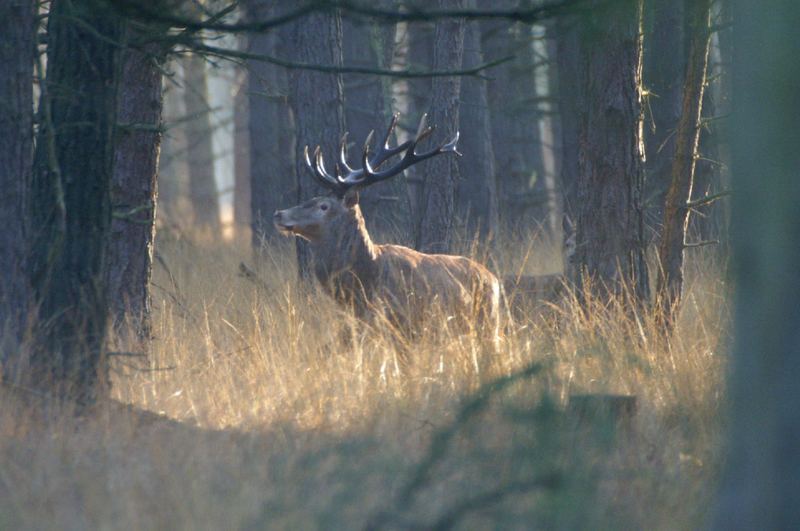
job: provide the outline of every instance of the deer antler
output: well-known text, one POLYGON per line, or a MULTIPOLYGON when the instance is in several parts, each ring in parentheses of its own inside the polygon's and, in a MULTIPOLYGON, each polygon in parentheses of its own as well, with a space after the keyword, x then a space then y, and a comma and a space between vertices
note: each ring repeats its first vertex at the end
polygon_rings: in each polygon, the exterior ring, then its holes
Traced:
POLYGON ((427 114, 422 116, 415 139, 407 141, 395 147, 389 147, 389 141, 399 118, 395 113, 386 134, 384 140, 375 153, 370 156, 370 151, 374 130, 369 133, 365 142, 362 155, 362 168, 354 169, 348 164, 346 151, 347 133, 343 135, 340 142, 339 159, 335 166, 335 175, 330 174, 325 167, 320 146, 315 147, 313 163, 307 145, 304 150, 306 164, 318 182, 341 197, 351 188, 362 188, 396 175, 412 165, 437 155, 445 153, 461 154, 457 151, 458 133, 449 141, 425 153, 417 154, 415 149, 419 143, 433 133, 434 127, 427 127, 427 114), (405 151, 401 161, 383 170, 379 170, 380 166, 392 157, 405 151), (343 176, 342 169, 346 172, 343 176))

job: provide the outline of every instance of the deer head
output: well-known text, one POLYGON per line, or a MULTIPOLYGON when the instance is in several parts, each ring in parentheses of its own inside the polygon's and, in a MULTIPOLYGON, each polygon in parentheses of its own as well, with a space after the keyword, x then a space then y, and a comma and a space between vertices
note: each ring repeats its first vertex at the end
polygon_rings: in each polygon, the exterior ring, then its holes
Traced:
POLYGON ((451 140, 423 153, 417 153, 418 144, 433 133, 435 127, 427 126, 427 115, 423 115, 415 138, 391 148, 389 144, 398 120, 398 115, 394 115, 382 143, 374 153, 370 152, 374 131, 370 132, 364 144, 361 159, 361 167, 357 169, 351 167, 347 159, 347 132, 341 137, 338 161, 334 165, 334 174, 330 173, 326 167, 320 146, 315 147, 312 155, 307 145, 304 150, 305 161, 313 176, 322 186, 332 193, 328 196, 319 196, 292 208, 276 211, 273 218, 276 228, 286 235, 296 235, 312 242, 322 239, 339 225, 343 218, 358 218, 358 190, 397 175, 414 164, 443 153, 458 153, 456 146, 459 136, 458 131, 451 140), (402 154, 402 158, 391 165, 384 167, 387 160, 402 154))

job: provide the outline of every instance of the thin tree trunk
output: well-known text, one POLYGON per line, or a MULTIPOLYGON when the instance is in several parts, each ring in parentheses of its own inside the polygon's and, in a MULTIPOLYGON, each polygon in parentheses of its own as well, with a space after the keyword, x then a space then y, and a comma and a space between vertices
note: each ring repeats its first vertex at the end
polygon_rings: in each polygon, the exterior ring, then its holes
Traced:
MULTIPOLYGON (((461 151, 464 155, 458 160, 461 179, 459 183, 457 213, 464 222, 468 237, 478 236, 482 242, 496 233, 498 224, 497 193, 491 125, 488 106, 486 80, 472 77, 462 80, 460 109, 461 151)), ((471 68, 483 63, 483 56, 481 48, 480 28, 477 22, 468 22, 465 27, 463 68, 471 68)), ((474 7, 474 0, 467 4, 474 7)))
MULTIPOLYGON (((701 124, 696 157, 696 165, 693 184, 694 196, 698 198, 723 191, 719 144, 720 131, 715 121, 705 121, 718 115, 717 107, 712 86, 706 86, 703 97, 701 122, 706 122, 701 124)), ((709 241, 718 238, 723 231, 722 226, 722 217, 718 215, 721 203, 712 203, 707 208, 701 209, 702 215, 691 216, 687 230, 687 238, 699 241, 709 241)), ((711 84, 709 80, 715 76, 708 66, 705 78, 707 85, 711 84)), ((710 60, 710 45, 709 47, 709 62, 710 60)))
POLYGON ((672 165, 672 180, 667 194, 664 211, 663 232, 659 247, 660 265, 657 286, 657 291, 662 315, 669 321, 680 300, 683 286, 683 259, 689 215, 688 203, 691 199, 701 122, 710 37, 710 14, 711 0, 695 0, 687 7, 690 18, 690 45, 688 62, 686 67, 681 116, 675 135, 675 155, 672 165))
POLYGON ((546 240, 553 242, 559 227, 558 208, 556 198, 556 181, 560 166, 558 145, 561 139, 556 136, 560 133, 554 113, 553 99, 555 83, 553 79, 553 66, 555 62, 555 46, 551 39, 547 37, 543 26, 533 27, 535 39, 532 44, 533 56, 537 61, 534 71, 534 95, 536 102, 534 106, 539 142, 537 158, 541 160, 541 173, 537 174, 532 191, 535 197, 540 198, 535 204, 533 216, 546 240))
POLYGON ((0 281, 0 366, 5 377, 13 377, 14 370, 7 362, 17 357, 28 310, 30 291, 26 271, 26 202, 32 162, 33 72, 35 45, 34 4, 33 0, 13 0, 0 4, 0 33, 3 37, 3 43, 0 47, 0 191, 0 270, 2 274, 0 281))
MULTIPOLYGON (((560 181, 562 212, 566 227, 571 226, 577 220, 579 161, 579 130, 580 118, 578 106, 580 92, 579 87, 580 78, 579 71, 579 19, 575 16, 561 16, 556 19, 555 27, 556 41, 556 57, 558 76, 558 102, 561 125, 561 166, 560 181)), ((565 230, 565 239, 570 236, 569 230, 565 230)))
MULTIPOLYGON (((416 247, 424 252, 435 253, 446 253, 450 247, 455 211, 455 199, 459 180, 458 163, 455 157, 448 155, 433 158, 425 163, 424 171, 423 195, 420 203, 422 207, 416 239, 416 247)), ((437 134, 444 138, 451 138, 458 129, 459 119, 459 102, 461 83, 460 77, 438 77, 433 79, 430 123, 437 125, 437 134)), ((455 70, 462 64, 465 26, 464 20, 453 19, 438 21, 435 26, 433 70, 455 70)), ((440 0, 439 7, 464 8, 467 0, 440 0)))
MULTIPOLYGON (((426 22, 406 24, 408 48, 406 68, 431 69, 433 65, 433 47, 434 27, 432 23, 426 22)), ((405 124, 409 130, 410 136, 416 134, 416 126, 421 116, 431 110, 432 78, 412 78, 405 81, 408 91, 406 96, 408 103, 409 111, 401 125, 405 124)), ((416 239, 423 206, 420 202, 423 196, 423 176, 421 167, 413 166, 405 171, 413 222, 412 239, 416 239)))
MULTIPOLYGON (((266 241, 276 235, 271 221, 274 212, 295 202, 297 193, 294 161, 293 124, 288 98, 288 76, 287 71, 266 63, 252 61, 247 64, 248 76, 248 95, 249 117, 248 122, 250 162, 251 226, 252 245, 257 260, 266 241)), ((250 36, 248 45, 251 52, 283 56, 289 56, 290 50, 291 27, 281 27, 264 34, 254 34, 250 36)), ((246 7, 248 17, 252 20, 274 16, 276 8, 264 0, 248 0, 246 7)))
MULTIPOLYGON (((106 280, 112 309, 112 323, 118 331, 123 332, 123 325, 129 326, 136 338, 145 339, 149 338, 151 304, 149 288, 152 269, 157 189, 156 179, 160 149, 162 101, 162 78, 160 69, 156 62, 161 55, 160 45, 144 44, 144 51, 140 51, 141 42, 129 42, 132 46, 123 51, 119 94, 116 113, 119 132, 115 140, 114 167, 110 194, 113 211, 109 244, 106 280)), ((127 29, 129 40, 140 40, 149 36, 127 29)))
POLYGON ((157 177, 158 202, 157 215, 168 227, 177 226, 183 219, 180 206, 182 198, 186 198, 188 168, 186 160, 186 141, 184 128, 177 123, 186 116, 180 91, 176 85, 169 82, 169 76, 164 78, 162 119, 165 130, 162 136, 157 177))
POLYGON ((736 333, 730 357, 732 374, 729 385, 730 409, 728 414, 727 457, 723 460, 725 471, 711 529, 717 530, 797 529, 800 524, 800 458, 797 442, 800 438, 800 342, 797 335, 800 328, 800 247, 797 243, 800 236, 800 178, 800 135, 796 89, 800 84, 800 41, 797 37, 800 6, 795 0, 781 0, 762 6, 746 0, 732 1, 736 45, 734 50, 733 93, 737 108, 731 118, 733 211, 731 231, 733 239, 733 270, 736 289, 734 321, 730 329, 736 333))
POLYGON ((251 188, 250 165, 250 141, 248 128, 249 122, 248 87, 247 77, 243 78, 237 86, 234 101, 234 199, 233 203, 235 230, 237 234, 237 238, 241 237, 241 231, 248 231, 251 223, 251 188))
POLYGON ((579 84, 581 97, 577 105, 581 111, 578 129, 579 170, 577 192, 576 264, 580 283, 589 280, 598 295, 626 292, 632 293, 635 299, 647 300, 648 288, 643 229, 643 173, 641 63, 641 0, 628 0, 604 5, 598 13, 580 18, 580 55, 579 84))
MULTIPOLYGON (((303 148, 307 145, 321 147, 330 168, 338 151, 339 138, 345 130, 344 97, 341 75, 295 69, 290 72, 290 103, 295 118, 296 130, 295 170, 298 203, 323 192, 317 183, 311 178, 303 156, 303 148)), ((342 41, 341 20, 337 11, 313 14, 294 24, 291 42, 295 60, 308 63, 338 65, 342 64, 342 41)), ((310 250, 303 240, 297 239, 298 264, 302 276, 309 276, 310 250)))
POLYGON ((114 13, 89 0, 53 0, 48 21, 48 72, 40 106, 44 119, 38 135, 32 182, 32 283, 39 306, 38 325, 28 385, 45 387, 55 395, 72 399, 82 405, 88 405, 107 393, 108 385, 104 348, 109 310, 104 274, 111 220, 110 190, 114 153, 113 144, 117 89, 119 75, 117 42, 121 40, 122 24, 114 13))
POLYGON ((182 61, 184 77, 183 93, 187 118, 184 129, 187 143, 187 157, 189 177, 189 193, 194 213, 194 222, 197 229, 210 231, 212 235, 218 235, 220 231, 220 216, 218 190, 215 180, 211 117, 211 110, 208 101, 206 62, 202 56, 192 53, 182 61))

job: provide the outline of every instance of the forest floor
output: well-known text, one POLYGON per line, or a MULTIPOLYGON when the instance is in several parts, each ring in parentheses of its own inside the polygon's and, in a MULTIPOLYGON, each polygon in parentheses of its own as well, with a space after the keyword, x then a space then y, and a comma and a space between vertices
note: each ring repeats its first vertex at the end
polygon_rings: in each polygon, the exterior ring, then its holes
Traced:
MULTIPOLYGON (((476 337, 435 334, 442 323, 430 322, 431 335, 413 346, 411 363, 401 370, 394 341, 385 331, 361 328, 318 291, 297 286, 293 247, 287 240, 265 256, 256 280, 240 274, 239 262, 253 263, 246 245, 194 243, 186 238, 160 238, 154 276, 154 339, 147 357, 112 357, 114 401, 89 418, 42 421, 40 415, 20 415, 11 396, 0 399, 0 529, 450 529, 692 529, 704 526, 721 464, 730 293, 721 264, 701 249, 689 255, 686 298, 674 333, 665 338, 652 315, 627 313, 620 305, 590 301, 585 311, 571 296, 543 311, 531 311, 506 329, 500 353, 487 359, 476 337), (635 395, 637 412, 619 422, 577 420, 567 412, 571 396, 586 394, 635 395)), ((533 251, 504 256, 494 264, 507 274, 552 272, 561 265, 549 253, 533 251)))

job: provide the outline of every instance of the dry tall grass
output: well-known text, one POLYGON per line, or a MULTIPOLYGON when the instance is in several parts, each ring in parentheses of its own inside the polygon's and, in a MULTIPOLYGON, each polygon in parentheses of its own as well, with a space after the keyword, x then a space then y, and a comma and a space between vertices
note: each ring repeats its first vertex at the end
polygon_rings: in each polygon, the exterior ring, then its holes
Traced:
MULTIPOLYGON (((392 337, 357 325, 316 290, 298 288, 289 244, 270 251, 259 273, 264 286, 238 275, 239 260, 249 261, 245 246, 208 245, 163 238, 158 247, 167 268, 156 265, 154 341, 148 359, 115 356, 113 394, 119 400, 179 422, 156 421, 111 405, 92 419, 49 421, 21 415, 12 396, 4 397, 0 420, 0 529, 314 529, 403 528, 690 529, 703 524, 718 471, 729 294, 718 264, 707 254, 690 257, 688 294, 675 334, 664 339, 651 315, 628 315, 623 308, 592 301, 585 311, 574 300, 508 328, 500 355, 488 357, 475 337, 435 337, 440 323, 430 322, 431 337, 414 346, 412 363, 400 370, 392 337), (561 412, 570 395, 581 393, 636 394, 639 407, 631 425, 617 429, 569 426, 561 412), (489 389, 485 384, 529 368, 538 363, 542 370, 489 389)), ((552 271, 554 261, 536 252, 501 255, 497 262, 507 273, 552 271)))

